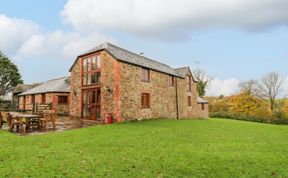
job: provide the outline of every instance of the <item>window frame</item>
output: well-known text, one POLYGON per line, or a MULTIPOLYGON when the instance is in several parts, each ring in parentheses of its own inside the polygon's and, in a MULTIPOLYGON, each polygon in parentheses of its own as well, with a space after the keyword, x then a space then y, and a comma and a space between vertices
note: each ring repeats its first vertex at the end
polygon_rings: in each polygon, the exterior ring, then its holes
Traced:
POLYGON ((205 103, 201 103, 202 111, 206 110, 205 109, 205 103))
POLYGON ((45 104, 46 102, 46 95, 47 94, 43 93, 41 95, 41 104, 45 104))
POLYGON ((187 75, 186 80, 186 82, 187 92, 191 92, 191 90, 192 86, 191 88, 192 83, 191 80, 192 82, 191 77, 192 76, 187 75))
POLYGON ((149 83, 150 82, 150 78, 151 74, 150 69, 142 67, 141 70, 141 80, 142 82, 146 82, 149 83), (144 73, 146 72, 147 70, 147 73, 144 73), (146 75, 147 74, 147 77, 146 75))
POLYGON ((32 94, 31 97, 31 104, 34 105, 36 100, 35 99, 35 94, 32 94))
POLYGON ((175 86, 175 76, 171 75, 168 75, 168 86, 175 86))
POLYGON ((150 108, 151 104, 150 106, 151 97, 150 99, 150 94, 148 93, 141 93, 141 107, 142 109, 146 109, 150 108), (147 97, 145 101, 145 95, 147 97), (146 100, 147 103, 145 103, 146 100))
POLYGON ((82 59, 81 78, 82 84, 81 82, 81 86, 88 87, 86 86, 98 85, 100 84, 101 76, 100 70, 101 64, 101 55, 99 54, 95 54, 90 56, 84 57, 82 59))
POLYGON ((192 100, 191 102, 192 98, 191 96, 187 96, 187 106, 190 107, 192 106, 192 100))
POLYGON ((58 104, 63 105, 68 105, 69 103, 68 99, 69 101, 68 96, 59 95, 58 98, 58 104), (63 99, 64 98, 66 99, 63 99), (66 101, 65 102, 65 100, 66 100, 66 101))

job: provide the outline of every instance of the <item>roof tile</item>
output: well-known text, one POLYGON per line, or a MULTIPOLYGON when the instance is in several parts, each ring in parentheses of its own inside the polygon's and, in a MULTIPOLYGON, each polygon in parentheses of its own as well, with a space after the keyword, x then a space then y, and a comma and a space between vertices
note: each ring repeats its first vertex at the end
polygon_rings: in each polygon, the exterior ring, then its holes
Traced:
POLYGON ((63 78, 53 79, 48 81, 35 87, 20 94, 19 95, 19 96, 23 95, 38 94, 42 93, 59 92, 65 92, 69 93, 70 91, 70 77, 61 77, 63 78))
POLYGON ((148 58, 138 54, 136 54, 127 50, 114 45, 106 42, 80 55, 79 55, 77 59, 82 56, 96 52, 101 50, 105 50, 118 60, 143 67, 149 68, 150 69, 168 74, 179 77, 183 78, 182 76, 175 72, 173 68, 167 65, 148 58))

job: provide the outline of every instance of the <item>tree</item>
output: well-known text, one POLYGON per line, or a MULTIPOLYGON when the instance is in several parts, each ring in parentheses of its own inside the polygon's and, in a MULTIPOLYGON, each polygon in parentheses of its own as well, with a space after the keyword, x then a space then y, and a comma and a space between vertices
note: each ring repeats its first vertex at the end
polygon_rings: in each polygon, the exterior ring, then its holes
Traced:
POLYGON ((240 88, 240 92, 243 93, 259 98, 262 98, 261 93, 261 87, 259 82, 255 80, 252 79, 252 80, 245 81, 240 83, 239 86, 240 88))
POLYGON ((18 69, 16 65, 14 64, 0 51, 0 98, 4 96, 10 92, 14 90, 14 89, 19 83, 23 83, 22 79, 21 81, 21 76, 18 69))
POLYGON ((280 73, 274 72, 272 72, 267 74, 262 78, 261 83, 261 89, 264 97, 268 99, 270 103, 270 108, 272 112, 274 109, 276 98, 280 93, 282 84, 283 84, 283 80, 279 74, 280 73))
POLYGON ((243 114, 251 116, 254 116, 266 118, 270 118, 272 115, 266 102, 262 100, 261 99, 249 94, 250 93, 244 92, 246 93, 240 93, 231 97, 230 103, 231 105, 231 111, 232 113, 243 114))
POLYGON ((213 77, 207 74, 207 72, 205 70, 201 69, 198 68, 193 71, 193 75, 197 81, 197 91, 199 96, 202 97, 205 95, 206 91, 207 88, 210 83, 213 79, 213 77))

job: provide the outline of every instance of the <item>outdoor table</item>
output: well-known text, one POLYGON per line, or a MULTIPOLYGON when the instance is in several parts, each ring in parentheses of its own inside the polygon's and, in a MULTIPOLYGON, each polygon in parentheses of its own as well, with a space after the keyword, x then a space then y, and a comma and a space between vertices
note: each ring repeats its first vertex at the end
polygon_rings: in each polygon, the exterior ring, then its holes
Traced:
POLYGON ((26 128, 29 128, 30 127, 30 123, 32 119, 38 119, 38 123, 39 123, 41 116, 41 115, 32 114, 22 113, 14 112, 10 112, 10 113, 12 117, 12 119, 15 119, 19 121, 20 125, 22 125, 24 129, 24 134, 26 130, 26 128), (23 123, 23 120, 25 120, 25 123, 23 123))

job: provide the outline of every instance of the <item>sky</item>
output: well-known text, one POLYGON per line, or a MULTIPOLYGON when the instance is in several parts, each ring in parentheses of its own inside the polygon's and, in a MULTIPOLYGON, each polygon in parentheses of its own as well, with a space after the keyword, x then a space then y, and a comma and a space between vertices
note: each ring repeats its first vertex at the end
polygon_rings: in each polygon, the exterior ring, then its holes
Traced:
MULTIPOLYGON (((69 69, 78 55, 106 41, 110 42, 136 53, 144 53, 145 56, 174 67, 190 66, 192 70, 198 68, 203 68, 214 78, 206 94, 216 96, 234 94, 238 89, 238 84, 243 81, 251 79, 261 79, 263 75, 269 72, 279 72, 284 79, 288 79, 288 21, 287 0, 192 0, 107 0, 103 1, 97 0, 43 0, 39 1, 31 0, 0 0, 0 48, 19 68, 25 83, 31 83, 40 82, 55 78, 69 75, 69 69)), ((282 94, 288 94, 288 82, 285 82, 282 94)))

